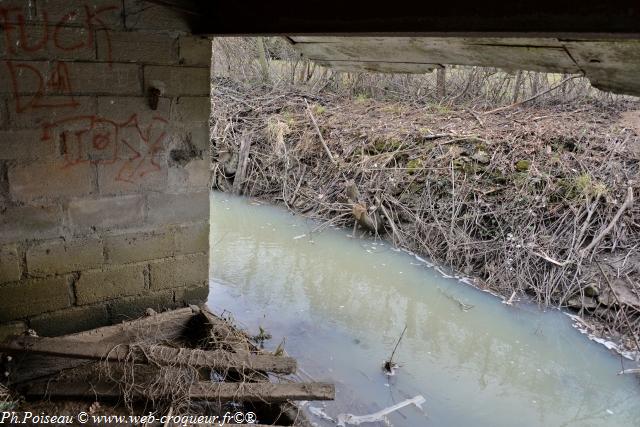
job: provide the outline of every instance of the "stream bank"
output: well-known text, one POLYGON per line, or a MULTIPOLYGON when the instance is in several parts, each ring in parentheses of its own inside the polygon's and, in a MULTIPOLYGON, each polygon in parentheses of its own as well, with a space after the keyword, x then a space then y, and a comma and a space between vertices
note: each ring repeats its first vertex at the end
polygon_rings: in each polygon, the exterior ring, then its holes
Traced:
MULTIPOLYGON (((621 369, 635 367, 635 363, 611 354, 603 347, 590 341, 573 328, 568 318, 559 310, 542 311, 532 304, 507 305, 491 295, 440 274, 437 266, 396 249, 388 243, 367 237, 353 238, 349 229, 331 227, 309 234, 320 224, 257 200, 213 192, 211 204, 211 281, 208 305, 215 313, 221 313, 252 335, 272 336, 264 341, 266 351, 282 351, 298 360, 298 374, 302 381, 332 382, 336 387, 336 399, 331 402, 311 402, 303 405, 312 421, 323 427, 336 427, 336 421, 347 414, 360 416, 378 413, 405 401, 422 402, 421 408, 412 403, 386 416, 394 427, 444 426, 617 426, 635 426, 640 415, 640 383, 633 375, 617 375, 621 369), (392 377, 385 374, 382 368, 406 326, 406 332, 393 358, 400 366, 392 377)), ((365 426, 386 426, 382 421, 365 426)))
POLYGON ((214 188, 267 200, 324 223, 352 228, 359 221, 359 233, 375 234, 401 247, 429 258, 473 279, 476 286, 501 295, 506 300, 528 299, 543 305, 571 308, 584 318, 592 335, 609 338, 631 351, 639 350, 640 324, 640 216, 638 171, 640 160, 640 128, 636 103, 609 105, 594 103, 531 108, 518 107, 487 114, 470 110, 456 110, 437 104, 383 101, 362 97, 348 99, 296 89, 277 89, 243 84, 219 78, 213 84, 213 162, 214 188))

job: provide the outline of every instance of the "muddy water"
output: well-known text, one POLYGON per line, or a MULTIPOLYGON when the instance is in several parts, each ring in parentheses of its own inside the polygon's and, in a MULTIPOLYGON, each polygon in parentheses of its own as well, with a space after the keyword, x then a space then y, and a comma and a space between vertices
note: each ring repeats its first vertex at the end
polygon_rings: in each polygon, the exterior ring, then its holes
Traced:
MULTIPOLYGON (((621 360, 573 329, 567 317, 557 311, 542 312, 530 305, 509 306, 492 296, 444 276, 415 258, 379 242, 350 238, 350 230, 330 230, 309 235, 316 225, 280 209, 217 193, 212 195, 211 226, 211 290, 208 304, 217 312, 230 311, 239 324, 256 333, 260 325, 274 336, 264 347, 274 349, 283 338, 287 352, 297 358, 306 378, 334 381, 337 388, 337 401, 324 404, 314 402, 306 405, 317 425, 336 425, 324 417, 336 419, 340 413, 367 415, 421 394, 426 400, 421 409, 411 404, 387 416, 392 426, 640 426, 640 383, 636 378, 615 375, 621 368, 621 360), (396 355, 401 368, 390 378, 380 369, 406 324, 407 330, 396 355)), ((634 367, 625 360, 624 367, 634 367)))

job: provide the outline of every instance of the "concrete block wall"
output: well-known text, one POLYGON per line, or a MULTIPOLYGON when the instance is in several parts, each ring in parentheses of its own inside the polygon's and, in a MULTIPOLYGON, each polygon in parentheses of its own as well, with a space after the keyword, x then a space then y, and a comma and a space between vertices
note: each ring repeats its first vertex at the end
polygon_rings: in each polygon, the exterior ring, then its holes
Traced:
POLYGON ((166 308, 205 300, 208 292, 209 176, 210 40, 192 36, 185 18, 171 9, 138 0, 0 0, 0 329, 15 331, 29 326, 42 335, 55 335, 115 322, 140 313, 145 307, 166 308))

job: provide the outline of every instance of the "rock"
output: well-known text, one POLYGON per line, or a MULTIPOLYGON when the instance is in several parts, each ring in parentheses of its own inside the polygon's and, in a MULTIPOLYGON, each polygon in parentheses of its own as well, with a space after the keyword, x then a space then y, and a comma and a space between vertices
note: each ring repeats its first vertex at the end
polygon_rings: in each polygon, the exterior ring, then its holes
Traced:
POLYGON ((419 168, 420 170, 423 166, 423 163, 421 159, 411 159, 407 164, 408 173, 411 174, 415 173, 419 168))
POLYGON ((479 163, 488 164, 490 160, 488 153, 482 150, 479 150, 472 155, 471 158, 479 163))
POLYGON ((584 289, 584 294, 587 296, 591 297, 595 297, 599 295, 600 293, 599 288, 597 283, 589 283, 584 289))
POLYGON ((518 172, 523 172, 527 171, 530 167, 530 161, 528 160, 520 160, 516 162, 515 167, 518 172))
POLYGON ((595 298, 585 296, 581 298, 580 296, 576 296, 576 297, 569 299, 567 303, 568 306, 573 308, 580 309, 594 309, 599 305, 595 298))
POLYGON ((609 306, 620 304, 621 305, 631 306, 640 309, 640 297, 636 295, 625 280, 619 278, 611 280, 611 287, 615 293, 615 296, 609 288, 605 290, 598 296, 598 300, 601 304, 609 306))

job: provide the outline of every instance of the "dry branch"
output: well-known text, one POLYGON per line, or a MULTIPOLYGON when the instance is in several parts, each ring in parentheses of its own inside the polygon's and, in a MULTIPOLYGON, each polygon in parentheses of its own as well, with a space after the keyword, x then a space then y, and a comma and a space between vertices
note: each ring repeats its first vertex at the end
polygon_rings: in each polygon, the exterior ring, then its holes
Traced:
POLYGON ((282 357, 266 354, 236 354, 222 350, 207 351, 198 349, 177 348, 159 345, 144 346, 140 345, 116 344, 106 342, 96 343, 86 343, 65 339, 21 336, 0 344, 0 351, 6 352, 19 353, 27 352, 72 358, 116 361, 122 361, 131 357, 133 362, 146 363, 152 363, 165 366, 188 366, 196 368, 251 370, 290 374, 296 371, 296 360, 289 357, 282 357))
POLYGON ((584 77, 581 75, 574 75, 566 78, 557 84, 543 91, 533 95, 527 99, 517 102, 512 103, 512 104, 494 109, 489 111, 483 112, 483 114, 491 114, 518 106, 524 104, 533 100, 554 90, 561 87, 569 81, 577 78, 584 77))
MULTIPOLYGON (((352 227, 360 216, 351 214, 355 201, 364 207, 377 206, 377 215, 389 221, 375 231, 404 248, 475 278, 475 283, 504 296, 530 294, 540 303, 564 306, 593 282, 589 274, 591 261, 606 254, 636 259, 640 246, 639 209, 631 202, 616 216, 631 184, 637 192, 637 153, 633 151, 640 137, 617 124, 620 108, 589 104, 513 109, 507 117, 499 114, 476 115, 444 105, 435 106, 413 100, 383 101, 375 99, 353 100, 291 88, 277 89, 222 82, 214 86, 214 124, 213 141, 217 150, 237 151, 238 136, 246 132, 257 135, 251 150, 247 195, 281 203, 285 198, 289 209, 326 225, 352 227), (286 149, 279 151, 265 130, 272 123, 287 123, 286 149), (314 124, 308 113, 312 101, 323 106, 322 121, 314 124), (318 133, 341 165, 338 172, 317 139, 318 133), (590 246, 590 256, 581 256, 580 247, 590 246), (348 183, 356 184, 359 196, 354 198, 348 183), (628 214, 630 221, 621 221, 628 214)), ((605 321, 596 332, 602 336, 621 332, 627 342, 631 337, 621 315, 603 304, 592 312, 605 321)), ((640 337, 640 314, 632 307, 625 307, 634 328, 640 337)), ((228 177, 216 172, 216 189, 229 190, 228 177)), ((622 272, 637 276, 631 263, 622 272)), ((539 85, 535 93, 540 96, 546 85, 539 85)), ((629 104, 628 109, 640 109, 636 104, 629 104)))
POLYGON ((321 143, 324 149, 332 163, 337 164, 335 159, 328 147, 321 132, 314 115, 313 114, 306 99, 305 98, 305 103, 309 117, 310 117, 318 135, 321 143))
POLYGON ((603 238, 609 234, 616 224, 622 215, 633 203, 633 191, 632 187, 627 187, 627 194, 624 202, 620 208, 616 213, 611 221, 591 242, 588 246, 581 250, 583 256, 587 254, 596 247, 603 238))

